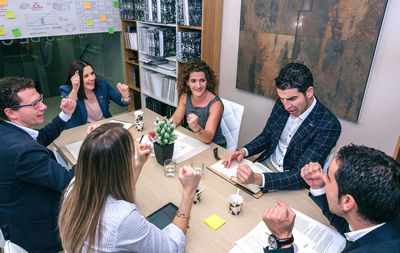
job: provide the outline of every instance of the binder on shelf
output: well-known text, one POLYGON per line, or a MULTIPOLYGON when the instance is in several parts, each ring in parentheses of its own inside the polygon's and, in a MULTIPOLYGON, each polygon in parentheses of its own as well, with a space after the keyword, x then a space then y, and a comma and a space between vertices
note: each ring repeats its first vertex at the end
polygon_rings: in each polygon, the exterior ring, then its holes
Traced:
POLYGON ((136 0, 136 19, 140 21, 146 21, 155 23, 170 24, 176 24, 176 0, 136 0))
POLYGON ((141 21, 147 21, 147 18, 149 15, 148 1, 146 0, 136 0, 135 10, 136 16, 136 20, 141 21))
POLYGON ((126 48, 130 49, 137 50, 137 39, 136 26, 126 26, 125 28, 125 32, 124 36, 126 48))
POLYGON ((177 0, 177 13, 178 11, 177 20, 177 24, 183 26, 201 26, 202 24, 202 0, 177 0))
POLYGON ((140 51, 144 54, 152 56, 161 57, 166 57, 175 56, 176 52, 176 37, 174 28, 164 28, 158 27, 151 26, 147 27, 140 27, 139 29, 140 51))
POLYGON ((169 24, 175 24, 176 22, 176 0, 157 0, 157 4, 158 8, 157 13, 157 21, 158 23, 169 24))
POLYGON ((120 16, 122 19, 134 20, 135 18, 135 7, 134 0, 119 0, 119 4, 120 16))
POLYGON ((176 53, 177 61, 183 63, 187 62, 190 60, 196 59, 200 59, 201 57, 201 32, 193 31, 183 31, 181 32, 177 32, 176 37, 176 53))
POLYGON ((135 110, 141 109, 142 108, 141 101, 141 96, 140 92, 134 91, 134 104, 135 110))
POLYGON ((131 77, 132 85, 137 88, 140 88, 140 84, 138 76, 137 70, 133 69, 131 71, 131 77))

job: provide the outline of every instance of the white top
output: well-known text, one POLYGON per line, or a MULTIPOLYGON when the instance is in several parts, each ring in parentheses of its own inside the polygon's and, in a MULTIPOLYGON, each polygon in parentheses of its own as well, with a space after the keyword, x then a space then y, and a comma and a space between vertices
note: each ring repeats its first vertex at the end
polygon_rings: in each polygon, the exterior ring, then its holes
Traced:
MULTIPOLYGON (((122 200, 116 200, 112 197, 108 196, 102 221, 101 232, 102 230, 102 240, 99 246, 97 240, 92 248, 92 252, 167 252, 184 252, 185 242, 186 237, 180 229, 172 223, 162 230, 159 229, 154 225, 146 220, 139 212, 135 204, 122 200)), ((82 252, 88 252, 87 247, 87 239, 81 251, 82 252)))
POLYGON ((272 164, 278 171, 283 172, 283 163, 286 152, 291 140, 298 129, 303 122, 311 112, 316 104, 316 100, 313 96, 313 102, 311 106, 304 112, 297 117, 290 115, 283 130, 278 143, 275 150, 269 158, 272 164))

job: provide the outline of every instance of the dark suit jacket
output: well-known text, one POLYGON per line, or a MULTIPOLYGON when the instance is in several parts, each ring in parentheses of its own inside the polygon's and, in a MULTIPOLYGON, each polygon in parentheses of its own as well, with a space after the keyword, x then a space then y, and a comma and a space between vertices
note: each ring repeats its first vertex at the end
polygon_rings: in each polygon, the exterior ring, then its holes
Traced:
MULTIPOLYGON (((106 80, 102 79, 97 79, 97 88, 95 92, 97 100, 104 117, 108 118, 112 116, 109 111, 109 107, 110 99, 117 104, 121 106, 126 106, 130 103, 121 101, 122 95, 111 86, 106 80)), ((87 122, 87 113, 86 106, 83 99, 79 99, 75 102, 77 102, 76 108, 71 118, 67 127, 70 128, 86 124, 87 122)), ((62 97, 64 98, 68 96, 71 91, 71 85, 61 85, 59 89, 62 97)))
POLYGON ((53 152, 46 148, 61 132, 67 123, 63 121, 57 116, 53 121, 40 130, 36 141, 27 133, 21 129, 4 121, 0 122, 0 218, 0 227, 6 239, 17 244, 29 252, 57 252, 62 249, 57 228, 57 218, 59 209, 61 193, 69 184, 74 175, 74 169, 68 170, 56 162, 53 152))
MULTIPOLYGON (((284 172, 272 173, 264 173, 265 183, 264 192, 271 190, 290 190, 302 188, 305 184, 300 175, 300 169, 309 162, 318 162, 323 165, 328 155, 336 144, 341 132, 341 126, 336 116, 317 100, 316 105, 297 130, 290 142, 283 163, 284 172)), ((288 119, 289 113, 285 110, 281 101, 277 100, 269 118, 262 132, 258 136, 245 146, 250 156, 263 152, 255 161, 262 162, 271 156, 279 142, 279 139, 288 119)))
MULTIPOLYGON (((395 252, 400 252, 400 213, 395 218, 382 226, 368 233, 354 242, 346 246, 342 253, 372 253, 395 252)), ((309 195, 313 200, 321 209, 324 214, 328 219, 331 225, 335 227, 337 231, 343 234, 349 231, 349 225, 345 219, 335 215, 330 212, 327 200, 325 194, 320 196, 315 197, 310 194, 309 195)), ((275 252, 284 253, 293 253, 293 247, 279 250, 269 250, 267 246, 263 252, 273 253, 275 252)))

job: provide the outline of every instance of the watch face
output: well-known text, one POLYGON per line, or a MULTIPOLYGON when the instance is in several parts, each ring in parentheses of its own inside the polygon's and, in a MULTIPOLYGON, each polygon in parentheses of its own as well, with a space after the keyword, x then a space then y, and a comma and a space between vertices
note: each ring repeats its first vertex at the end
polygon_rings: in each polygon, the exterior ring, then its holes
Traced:
POLYGON ((272 236, 270 235, 268 238, 269 248, 272 249, 277 249, 278 247, 276 239, 272 236))

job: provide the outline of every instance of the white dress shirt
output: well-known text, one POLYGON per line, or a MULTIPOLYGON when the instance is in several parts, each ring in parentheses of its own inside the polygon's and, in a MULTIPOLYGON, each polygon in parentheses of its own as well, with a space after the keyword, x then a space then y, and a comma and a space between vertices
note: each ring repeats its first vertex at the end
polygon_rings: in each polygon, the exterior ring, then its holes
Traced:
MULTIPOLYGON (((184 252, 185 242, 186 238, 183 232, 176 226, 172 223, 162 230, 159 229, 154 225, 145 219, 140 213, 135 204, 122 200, 117 200, 110 196, 107 197, 101 228, 102 238, 100 244, 98 244, 97 237, 94 246, 92 246, 92 252, 179 252, 184 252)), ((81 251, 82 252, 88 252, 86 240, 81 251)))

